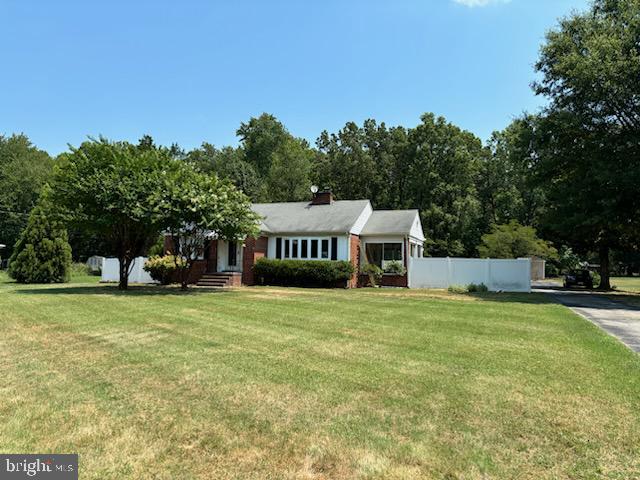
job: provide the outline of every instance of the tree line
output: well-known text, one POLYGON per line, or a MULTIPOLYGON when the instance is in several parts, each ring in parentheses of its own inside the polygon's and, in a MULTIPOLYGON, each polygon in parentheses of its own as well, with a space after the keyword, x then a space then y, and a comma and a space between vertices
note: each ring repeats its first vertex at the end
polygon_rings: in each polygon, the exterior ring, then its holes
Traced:
MULTIPOLYGON (((609 288, 610 260, 622 261, 630 272, 638 268, 640 209, 640 5, 632 0, 596 0, 588 11, 564 17, 546 37, 536 67, 540 79, 531 86, 536 93, 547 100, 547 106, 534 114, 523 114, 502 131, 495 132, 487 142, 432 113, 425 113, 415 126, 389 126, 372 118, 360 124, 348 122, 338 132, 321 132, 314 145, 293 135, 275 116, 266 113, 242 123, 237 130, 238 146, 217 147, 207 142, 188 152, 175 145, 160 148, 149 135, 142 138, 136 148, 161 150, 169 158, 190 165, 195 171, 228 181, 255 202, 308 201, 310 184, 331 188, 338 199, 370 199, 376 209, 418 208, 426 234, 425 253, 434 256, 476 256, 494 253, 487 235, 530 235, 529 227, 558 247, 567 246, 584 256, 592 254, 600 265, 603 288, 609 288)), ((12 246, 53 167, 59 161, 32 146, 25 136, 0 137, 0 231, 6 244, 12 246)), ((101 240, 79 232, 69 232, 75 255, 95 253, 101 240)), ((540 250, 552 254, 548 244, 540 250)))

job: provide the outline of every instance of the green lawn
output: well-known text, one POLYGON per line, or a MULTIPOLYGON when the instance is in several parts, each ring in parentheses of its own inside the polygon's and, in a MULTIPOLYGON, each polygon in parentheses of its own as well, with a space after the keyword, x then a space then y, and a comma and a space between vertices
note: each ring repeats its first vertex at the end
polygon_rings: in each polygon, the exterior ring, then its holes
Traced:
POLYGON ((79 452, 82 479, 205 479, 500 478, 637 478, 640 474, 640 359, 620 344, 568 310, 536 295, 485 295, 476 297, 402 290, 318 290, 247 288, 223 292, 195 291, 184 294, 173 288, 135 288, 127 294, 102 285, 26 286, 0 282, 0 452, 79 452))
POLYGON ((628 292, 636 293, 640 293, 640 277, 612 277, 611 280, 611 285, 616 287, 617 290, 628 292))

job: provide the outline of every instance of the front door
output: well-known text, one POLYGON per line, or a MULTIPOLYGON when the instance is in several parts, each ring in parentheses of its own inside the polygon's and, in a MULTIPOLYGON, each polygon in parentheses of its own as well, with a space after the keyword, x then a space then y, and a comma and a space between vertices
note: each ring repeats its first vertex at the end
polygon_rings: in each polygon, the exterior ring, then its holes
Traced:
POLYGON ((217 268, 217 260, 216 249, 217 245, 216 244, 217 240, 206 240, 204 248, 204 258, 206 261, 206 266, 207 272, 211 273, 216 272, 217 268))
POLYGON ((242 242, 218 240, 218 271, 222 272, 227 271, 238 272, 242 272, 242 242))
POLYGON ((229 268, 232 269, 237 266, 237 242, 233 241, 229 241, 228 244, 228 261, 227 263, 229 268))

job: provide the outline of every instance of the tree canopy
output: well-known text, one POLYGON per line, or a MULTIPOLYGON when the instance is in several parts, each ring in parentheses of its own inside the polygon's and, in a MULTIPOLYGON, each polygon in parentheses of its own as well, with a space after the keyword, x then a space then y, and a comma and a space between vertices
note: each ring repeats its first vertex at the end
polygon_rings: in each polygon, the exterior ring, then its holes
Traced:
POLYGON ((34 147, 25 135, 14 135, 7 137, 0 135, 0 243, 7 246, 5 253, 10 256, 21 232, 26 226, 30 210, 37 204, 41 190, 51 174, 53 162, 47 153, 34 147))
POLYGON ((322 133, 317 142, 321 154, 316 163, 315 177, 320 184, 332 187, 338 198, 351 199, 369 198, 376 208, 394 209, 419 208, 427 240, 425 250, 428 255, 465 255, 473 254, 485 227, 481 222, 481 210, 477 195, 477 184, 481 161, 487 154, 480 140, 473 135, 432 114, 424 114, 419 125, 410 129, 399 127, 388 128, 384 123, 379 125, 373 120, 366 120, 361 128, 352 121, 336 134, 322 133))
POLYGON ((201 253, 208 237, 214 235, 218 238, 229 240, 242 240, 248 236, 256 236, 258 232, 258 217, 252 210, 249 198, 227 181, 221 181, 215 176, 209 176, 196 171, 188 165, 184 164, 166 176, 162 194, 158 208, 162 215, 161 223, 172 241, 175 266, 179 273, 182 288, 186 290, 190 271, 195 261, 201 253))
POLYGON ((559 27, 549 32, 536 67, 543 77, 534 87, 537 93, 546 96, 551 103, 534 124, 535 136, 533 172, 539 184, 545 186, 549 205, 544 221, 554 231, 573 245, 584 245, 599 252, 601 271, 600 289, 609 289, 609 258, 612 247, 633 246, 640 230, 640 197, 638 190, 640 179, 640 50, 637 43, 640 36, 640 4, 635 0, 596 0, 588 12, 574 14, 562 20, 559 27))
POLYGON ((539 238, 536 231, 533 227, 520 225, 517 221, 513 220, 507 224, 499 225, 494 225, 491 232, 482 236, 482 242, 478 248, 478 252, 482 258, 513 259, 535 256, 546 259, 555 259, 557 256, 557 250, 549 243, 539 238))
POLYGON ((128 285, 128 274, 134 258, 145 254, 147 249, 153 244, 162 228, 162 213, 159 208, 167 176, 179 165, 164 149, 141 147, 124 142, 112 142, 102 138, 85 142, 80 147, 72 149, 71 153, 62 156, 55 170, 51 194, 51 199, 70 224, 84 231, 101 235, 106 241, 111 254, 116 256, 120 263, 120 289, 126 289, 128 285))

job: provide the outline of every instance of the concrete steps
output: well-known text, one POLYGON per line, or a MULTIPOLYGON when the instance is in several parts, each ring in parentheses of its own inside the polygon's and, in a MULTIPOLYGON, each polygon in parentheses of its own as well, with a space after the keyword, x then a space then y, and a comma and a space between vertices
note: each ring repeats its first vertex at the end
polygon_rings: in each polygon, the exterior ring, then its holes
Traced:
POLYGON ((231 280, 232 274, 228 273, 205 273, 199 280, 196 285, 199 287, 222 288, 226 287, 231 286, 231 280))

